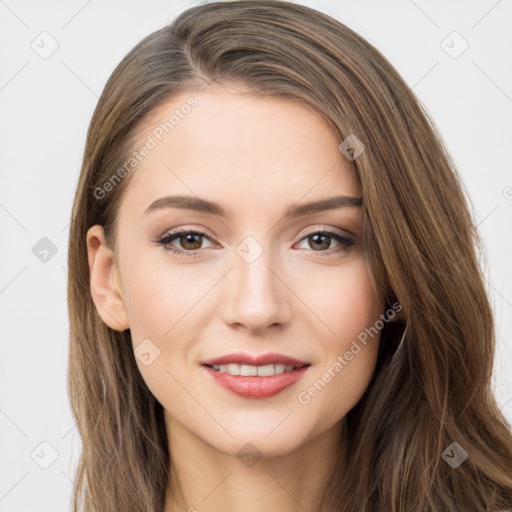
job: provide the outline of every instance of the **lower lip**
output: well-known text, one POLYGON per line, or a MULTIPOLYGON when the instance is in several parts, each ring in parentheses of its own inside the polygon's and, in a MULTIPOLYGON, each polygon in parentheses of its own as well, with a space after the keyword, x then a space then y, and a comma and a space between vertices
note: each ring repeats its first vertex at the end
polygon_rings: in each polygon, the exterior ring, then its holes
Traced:
POLYGON ((255 376, 248 377, 246 376, 236 376, 215 370, 208 366, 202 365, 206 370, 214 379, 219 385, 245 398, 261 399, 275 395, 292 385, 300 379, 310 366, 306 366, 276 375, 263 377, 255 376))

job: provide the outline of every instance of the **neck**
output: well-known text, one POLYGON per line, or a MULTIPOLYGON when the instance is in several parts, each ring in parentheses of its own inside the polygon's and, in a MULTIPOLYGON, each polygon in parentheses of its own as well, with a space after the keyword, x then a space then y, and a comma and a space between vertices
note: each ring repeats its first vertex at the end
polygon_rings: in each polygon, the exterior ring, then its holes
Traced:
POLYGON ((166 422, 171 458, 170 484, 167 488, 164 512, 215 512, 221 510, 225 512, 254 512, 264 510, 278 510, 282 512, 319 512, 320 500, 340 448, 342 426, 338 423, 315 438, 305 443, 292 452, 285 455, 266 457, 259 452, 254 456, 245 457, 224 453, 205 443, 173 418, 167 415, 166 422))

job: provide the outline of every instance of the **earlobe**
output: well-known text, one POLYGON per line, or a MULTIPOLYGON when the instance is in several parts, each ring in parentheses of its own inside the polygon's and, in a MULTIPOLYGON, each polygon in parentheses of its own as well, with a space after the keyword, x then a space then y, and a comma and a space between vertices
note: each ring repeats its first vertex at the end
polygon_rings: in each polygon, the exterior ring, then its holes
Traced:
POLYGON ((104 234, 103 227, 99 225, 95 225, 90 228, 87 233, 87 245, 91 294, 98 313, 104 322, 111 328, 118 331, 123 331, 129 328, 128 318, 122 294, 118 270, 112 249, 106 245, 104 234))

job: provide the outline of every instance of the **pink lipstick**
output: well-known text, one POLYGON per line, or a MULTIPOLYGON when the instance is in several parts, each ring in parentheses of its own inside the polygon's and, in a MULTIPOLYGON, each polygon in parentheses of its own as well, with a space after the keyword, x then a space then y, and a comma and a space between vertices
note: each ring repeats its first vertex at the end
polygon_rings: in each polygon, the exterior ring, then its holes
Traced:
POLYGON ((201 364, 216 383, 238 395, 247 398, 259 399, 272 396, 282 391, 297 382, 307 370, 310 364, 291 357, 275 353, 270 353, 259 356, 255 356, 248 354, 239 353, 228 355, 213 359, 206 360, 201 364))

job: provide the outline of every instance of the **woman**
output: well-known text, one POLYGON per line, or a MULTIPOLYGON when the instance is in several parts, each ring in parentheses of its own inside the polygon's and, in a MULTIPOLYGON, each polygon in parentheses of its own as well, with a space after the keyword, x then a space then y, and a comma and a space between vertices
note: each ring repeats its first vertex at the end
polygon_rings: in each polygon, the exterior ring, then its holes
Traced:
POLYGON ((83 444, 72 509, 91 511, 296 511, 494 511, 512 508, 512 440, 510 427, 497 406, 490 384, 494 347, 493 319, 475 249, 478 242, 460 179, 431 119, 396 71, 377 50, 344 25, 310 8, 285 2, 248 0, 235 3, 211 3, 188 9, 171 24, 146 37, 122 61, 108 80, 91 122, 73 210, 69 247, 70 397, 83 444))

